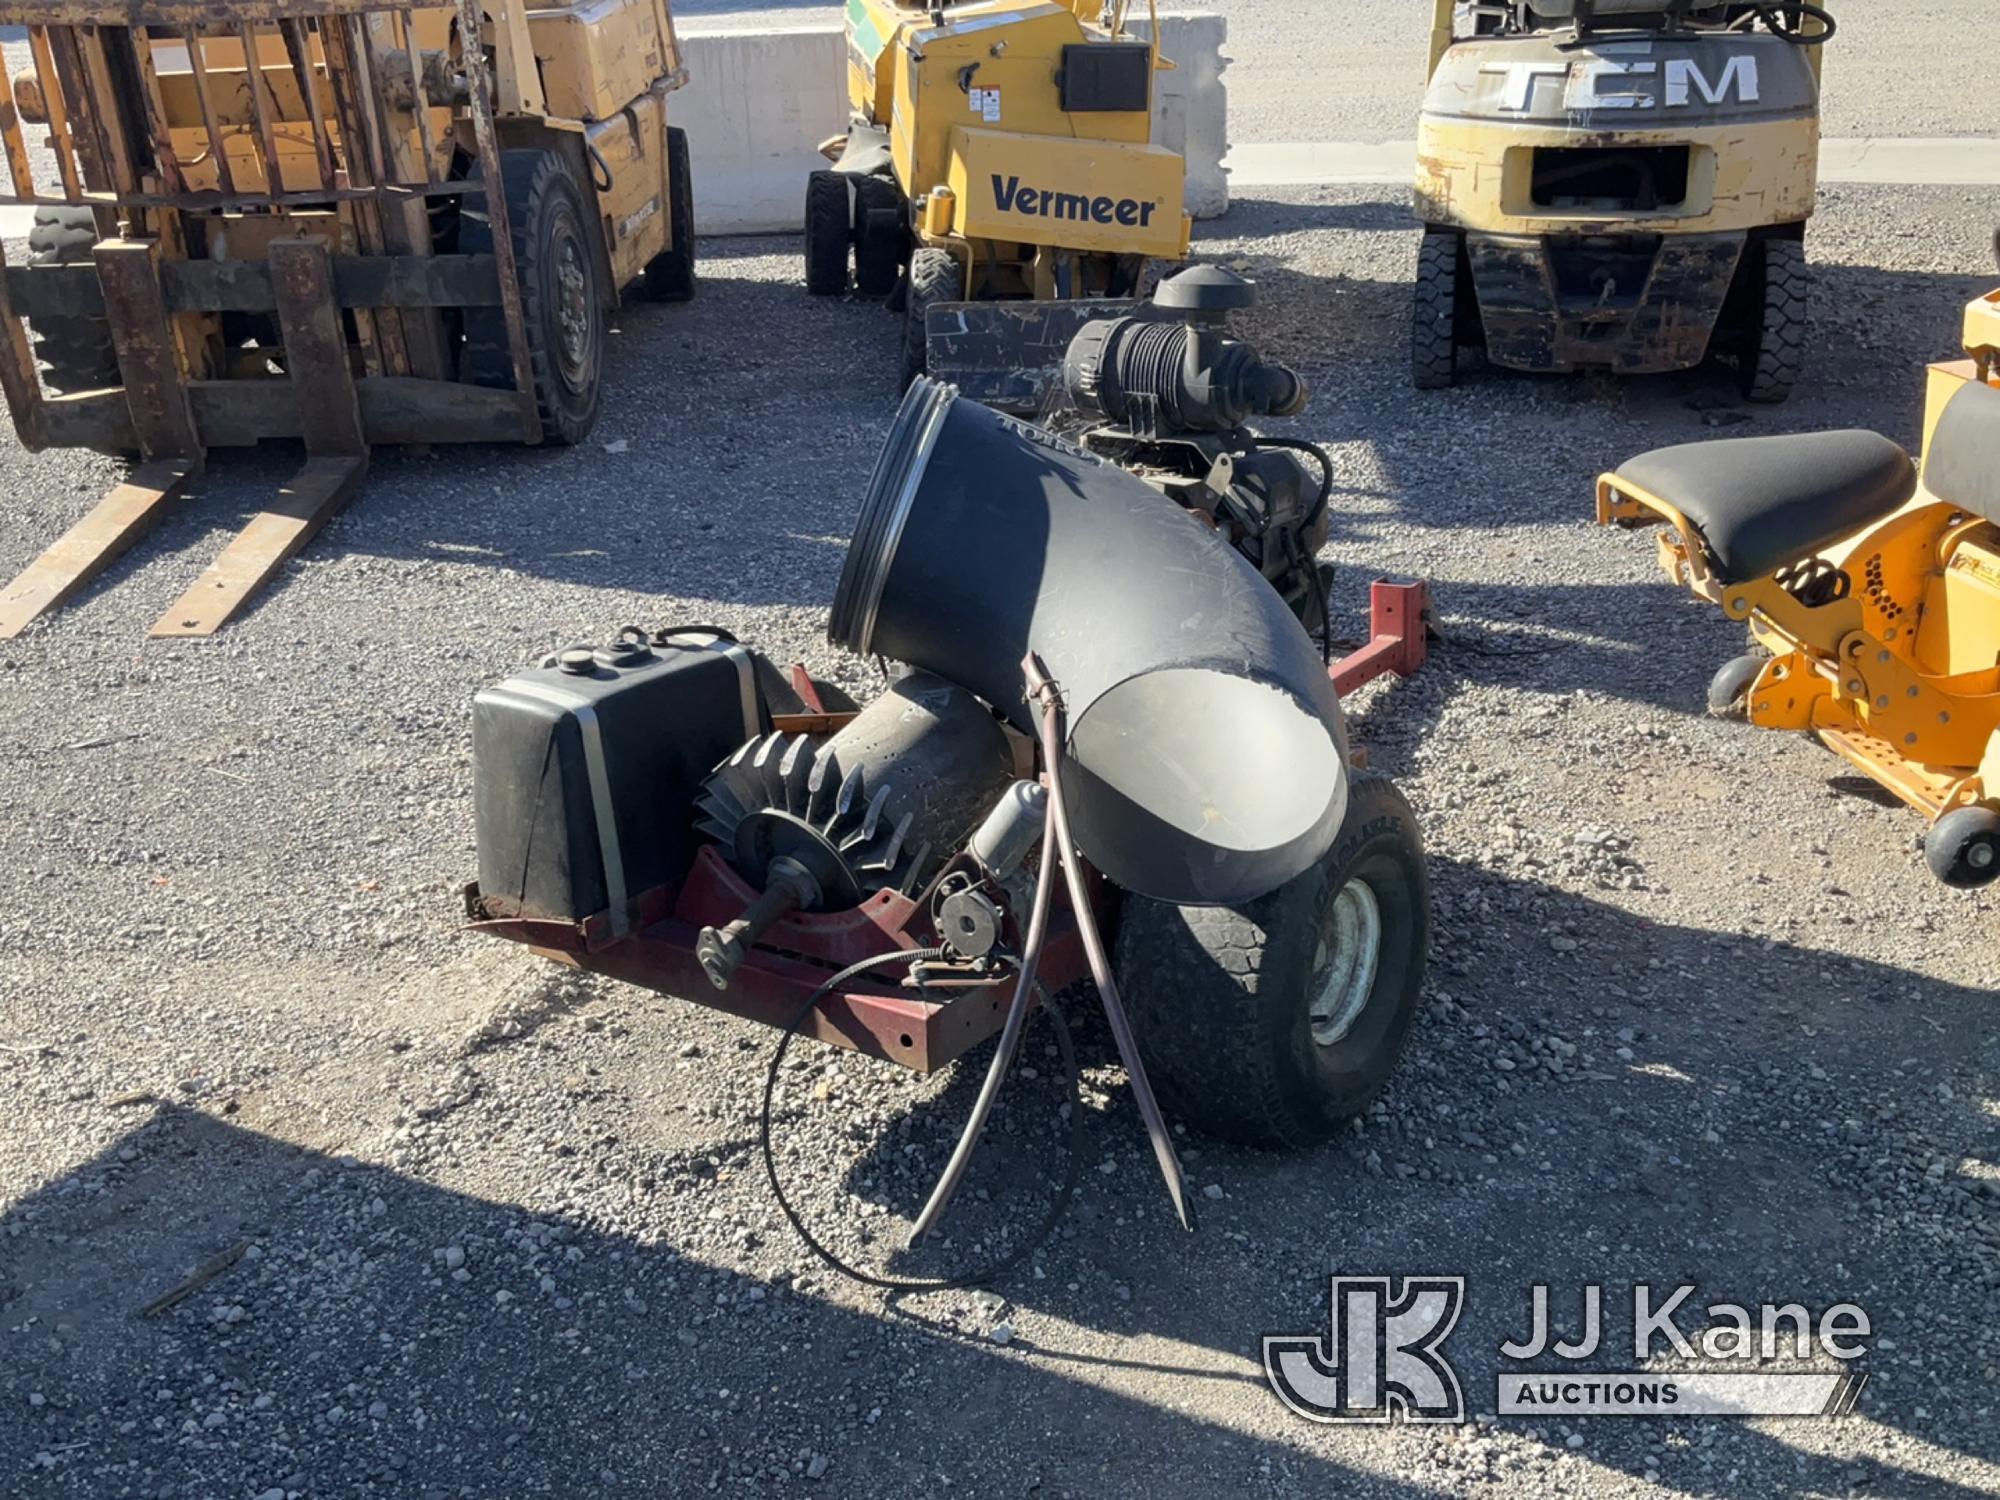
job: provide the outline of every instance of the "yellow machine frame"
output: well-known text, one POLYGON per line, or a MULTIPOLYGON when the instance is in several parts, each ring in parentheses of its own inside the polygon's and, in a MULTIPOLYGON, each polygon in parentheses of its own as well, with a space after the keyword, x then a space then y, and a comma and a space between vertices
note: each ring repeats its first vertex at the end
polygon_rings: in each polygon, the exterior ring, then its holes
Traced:
MULTIPOLYGON (((1705 31, 1569 42, 1561 36, 1454 36, 1455 0, 1434 0, 1426 100, 1419 117, 1413 203, 1429 239, 1457 241, 1457 262, 1428 272, 1445 290, 1420 286, 1416 313, 1420 387, 1450 383, 1450 343, 1480 346, 1495 364, 1528 371, 1597 366, 1633 373, 1691 368, 1705 358, 1717 329, 1757 318, 1741 291, 1764 239, 1797 240, 1815 207, 1819 137, 1817 94, 1821 47, 1705 31), (1538 161, 1564 159, 1578 173, 1586 156, 1676 159, 1685 152, 1682 174, 1649 205, 1538 183, 1538 161), (1761 99, 1755 55, 1728 55, 1712 66, 1702 54, 1721 46, 1764 53, 1761 99), (1618 238, 1638 244, 1657 236, 1659 249, 1642 257, 1618 238)), ((1757 400, 1781 399, 1790 379, 1767 363, 1751 392, 1757 400)))
MULTIPOLYGON (((864 295, 889 295, 906 265, 905 373, 925 367, 927 315, 937 306, 1003 301, 1052 302, 1135 295, 1145 262, 1184 260, 1192 229, 1183 201, 1185 165, 1181 154, 1151 143, 1153 78, 1173 65, 1160 55, 1155 5, 1152 38, 1145 44, 1124 41, 1125 0, 1100 25, 1101 0, 982 0, 943 8, 907 0, 846 0, 847 84, 855 124, 821 149, 838 164, 808 184, 805 257, 808 289, 824 294, 845 289, 844 255, 851 245, 856 284, 864 295)), ((1000 319, 970 336, 1004 347, 1012 330, 1000 319)))
POLYGON ((26 26, 32 65, 15 80, 0 74, 0 142, 12 187, 0 203, 35 206, 42 245, 24 267, 0 267, 0 385, 24 448, 86 446, 140 456, 140 468, 0 593, 0 639, 72 596, 161 515, 217 448, 300 438, 312 460, 155 626, 155 635, 210 634, 355 491, 375 442, 577 441, 594 418, 607 312, 639 274, 664 298, 692 291, 692 231, 685 139, 666 125, 666 96, 685 80, 669 0, 664 0, 0 0, 0 22, 26 26), (554 161, 554 183, 517 202, 509 170, 554 161), (54 168, 38 167, 24 126, 43 127, 54 168), (439 254, 432 235, 439 223, 459 225, 458 253, 439 254), (546 349, 568 339, 574 359, 566 374, 546 349), (531 262, 554 279, 529 287, 531 262), (567 379, 567 406, 548 394, 567 379))
MULTIPOLYGON (((1597 520, 1605 526, 1662 525, 1658 559, 1667 576, 1744 624, 1770 655, 1744 699, 1749 721, 1760 727, 1810 733, 1933 821, 1958 807, 2000 807, 2000 526, 1939 499, 1922 486, 1896 514, 1759 577, 1725 586, 1710 571, 1699 529, 1669 502, 1609 472, 1597 482, 1597 520), (1853 583, 1845 598, 1807 608, 1779 579, 1814 559, 1848 571, 1853 583)), ((1948 401, 1969 382, 2000 386, 2000 290, 1968 304, 1964 318, 1965 359, 1933 363, 1927 369, 1924 450, 1948 401)))

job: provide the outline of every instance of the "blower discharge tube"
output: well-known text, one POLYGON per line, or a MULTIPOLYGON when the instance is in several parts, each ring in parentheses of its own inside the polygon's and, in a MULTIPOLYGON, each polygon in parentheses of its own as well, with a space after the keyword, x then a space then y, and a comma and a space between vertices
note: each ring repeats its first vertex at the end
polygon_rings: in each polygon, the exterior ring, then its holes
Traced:
POLYGON ((1345 728, 1336 696, 1313 644, 1284 602, 1236 550, 1136 477, 1023 423, 956 396, 953 388, 920 378, 907 394, 870 479, 832 607, 828 638, 841 648, 909 663, 973 690, 1028 734, 1038 726, 1024 692, 1020 663, 1031 650, 1043 660, 1069 706, 1067 750, 1059 773, 1077 847, 1108 879, 1143 896, 1186 905, 1237 905, 1273 890, 1320 859, 1338 831, 1347 800, 1345 728))

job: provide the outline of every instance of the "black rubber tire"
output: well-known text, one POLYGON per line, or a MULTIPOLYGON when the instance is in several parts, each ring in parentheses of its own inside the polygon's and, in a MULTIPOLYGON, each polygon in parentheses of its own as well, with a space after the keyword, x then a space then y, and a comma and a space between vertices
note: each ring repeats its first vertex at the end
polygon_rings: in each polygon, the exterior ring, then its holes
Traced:
POLYGON ((805 208, 804 241, 805 283, 809 294, 825 296, 843 295, 848 289, 850 252, 853 240, 848 178, 826 169, 809 174, 805 208))
POLYGON ((1720 718, 1743 718, 1749 688, 1771 658, 1757 651, 1737 656, 1724 663, 1712 677, 1707 690, 1707 708, 1710 715, 1720 718))
POLYGON ((1143 1061, 1163 1100, 1191 1126, 1221 1138, 1258 1146, 1297 1147, 1321 1143, 1380 1094, 1399 1058, 1418 1008, 1430 934, 1430 895, 1419 830, 1406 800, 1386 779, 1362 775, 1351 786, 1348 811, 1333 847, 1318 864, 1283 887, 1240 908, 1188 908, 1127 896, 1118 932, 1115 969, 1132 1015, 1143 1061), (1313 1039, 1309 1008, 1337 893, 1351 879, 1362 879, 1375 895, 1381 918, 1381 945, 1373 984, 1344 1041, 1322 1046, 1313 1039))
MULTIPOLYGON (((94 316, 68 317, 47 316, 30 319, 29 330, 39 362, 44 367, 44 385, 53 393, 61 394, 116 387, 122 382, 108 319, 94 316)), ((37 206, 28 238, 28 266, 93 264, 93 249, 99 238, 94 215, 88 207, 37 206)))
POLYGON ((1421 239, 1413 298, 1411 334, 1412 382, 1418 390, 1446 389, 1454 383, 1459 342, 1457 325, 1460 300, 1460 235, 1448 230, 1426 230, 1421 239))
POLYGON ((1925 860, 1932 874, 1946 886, 1964 889, 1982 887, 2000 876, 2000 813, 1986 806, 1967 806, 1948 811, 1931 826, 1924 841, 1925 860))
MULTIPOLYGON (((518 149, 502 152, 501 167, 535 396, 546 445, 566 446, 581 442, 594 427, 600 410, 603 356, 607 337, 606 300, 595 250, 590 239, 588 201, 567 159, 555 151, 518 149), (565 299, 581 318, 580 335, 571 346, 561 320, 565 299), (581 278, 579 286, 563 287, 563 270, 581 278)), ((515 384, 505 317, 498 306, 464 309, 464 372, 473 384, 510 390, 515 384)), ((460 221, 460 246, 464 254, 491 254, 494 248, 490 220, 483 195, 468 194, 460 221)))
POLYGON ((694 228, 694 211, 690 154, 685 131, 670 126, 665 134, 669 183, 667 194, 670 247, 653 258, 644 269, 644 287, 647 295, 655 300, 670 302, 690 302, 697 289, 697 245, 694 228))
POLYGON ((901 385, 906 388, 927 369, 926 322, 929 308, 940 303, 964 300, 964 278, 958 260, 946 250, 927 247, 915 250, 909 264, 905 298, 901 385))
POLYGON ((854 181, 855 200, 854 263, 855 288, 858 295, 870 298, 886 298, 893 292, 911 252, 907 201, 893 179, 884 177, 857 177, 854 181))
POLYGON ((1751 401, 1770 404, 1782 402, 1789 396, 1804 366, 1810 277, 1801 240, 1767 237, 1752 248, 1751 293, 1746 311, 1749 325, 1739 372, 1743 395, 1751 401))

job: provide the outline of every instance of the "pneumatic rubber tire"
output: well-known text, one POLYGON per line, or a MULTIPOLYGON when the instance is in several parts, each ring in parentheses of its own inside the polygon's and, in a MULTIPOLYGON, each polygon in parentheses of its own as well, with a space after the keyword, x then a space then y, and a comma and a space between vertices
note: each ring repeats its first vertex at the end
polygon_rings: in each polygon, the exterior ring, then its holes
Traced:
MULTIPOLYGON (((29 321, 36 356, 45 371, 44 383, 52 393, 63 394, 120 386, 121 377, 107 317, 87 316, 37 316, 29 321)), ((28 240, 28 266, 91 265, 99 238, 94 213, 88 206, 44 206, 36 207, 28 240)))
POLYGON ((1412 381, 1417 390, 1447 389, 1454 383, 1457 363, 1460 262, 1460 236, 1453 231, 1426 230, 1421 239, 1413 298, 1411 333, 1412 381))
POLYGON ((906 199, 892 177, 859 177, 855 179, 854 279, 857 295, 873 299, 887 298, 894 290, 909 256, 910 232, 906 199))
POLYGON ((910 259, 905 296, 901 386, 906 388, 927 370, 927 316, 931 307, 941 303, 963 300, 963 277, 957 260, 945 250, 927 247, 916 250, 910 259))
POLYGON ((816 170, 808 176, 804 225, 804 273, 808 293, 821 296, 843 295, 848 287, 852 230, 847 177, 828 170, 816 170))
MULTIPOLYGON (((567 446, 581 442, 595 425, 600 409, 603 358, 607 332, 604 290, 589 227, 591 209, 568 161, 559 152, 516 148, 500 155, 505 199, 520 291, 529 362, 545 445, 567 446)), ((464 310, 464 367, 472 384, 511 390, 515 382, 504 311, 498 307, 469 307, 464 310)), ((460 225, 460 250, 468 254, 492 254, 494 241, 484 197, 468 194, 460 225)))
POLYGON ((666 131, 668 177, 668 226, 671 245, 648 263, 644 271, 644 287, 648 297, 665 302, 686 302, 694 297, 697 284, 697 262, 690 154, 686 133, 675 126, 666 131))
POLYGON ((1262 1147, 1299 1147, 1321 1143, 1380 1094, 1401 1054, 1417 1011, 1430 934, 1430 892, 1418 827, 1401 792, 1381 777, 1360 776, 1352 783, 1346 816, 1333 846, 1319 863, 1274 892, 1238 908, 1180 907, 1133 896, 1125 899, 1117 940, 1116 971, 1134 1021, 1142 1058, 1161 1097, 1190 1125, 1216 1137, 1262 1147), (1374 968, 1359 980, 1344 966, 1357 950, 1331 940, 1343 929, 1343 891, 1353 881, 1365 886, 1379 920, 1374 968), (1342 1032, 1314 1012, 1344 975, 1363 998, 1342 1032))
POLYGON ((1801 240, 1766 237, 1753 247, 1752 290, 1747 316, 1751 320, 1739 374, 1745 398, 1770 405, 1787 399, 1804 367, 1810 277, 1801 240))
POLYGON ((1985 806, 1966 806, 1947 812, 1932 825, 1923 843, 1927 867, 1939 881, 1950 887, 1968 889, 1986 885, 2000 875, 2000 814, 1985 806))
POLYGON ((1719 718, 1740 718, 1744 716, 1748 691, 1770 658, 1763 653, 1751 652, 1730 659, 1713 675, 1707 689, 1707 708, 1710 715, 1719 718))

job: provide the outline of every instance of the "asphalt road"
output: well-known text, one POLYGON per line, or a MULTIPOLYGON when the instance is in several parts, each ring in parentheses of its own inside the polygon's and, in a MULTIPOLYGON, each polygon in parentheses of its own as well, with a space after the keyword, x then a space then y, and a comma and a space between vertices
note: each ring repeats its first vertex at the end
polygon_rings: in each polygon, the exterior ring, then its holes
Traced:
MULTIPOLYGON (((1410 138, 1423 85, 1430 13, 1427 0, 1213 0, 1201 6, 1171 6, 1227 16, 1231 140, 1241 142, 1332 140, 1370 142, 1410 138)), ((1990 63, 2000 39, 2000 17, 1988 0, 1849 0, 1833 7, 1842 33, 1827 47, 1823 130, 1835 136, 1926 136, 1993 135, 1990 63)), ((840 6, 821 0, 747 6, 731 0, 681 0, 675 9, 684 26, 745 28, 839 22, 840 6)))

